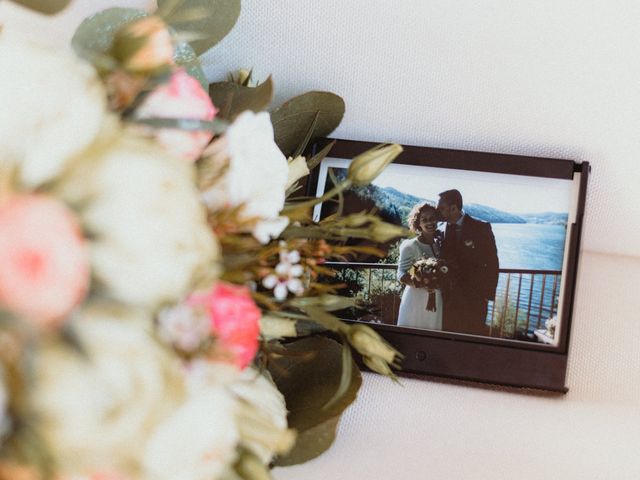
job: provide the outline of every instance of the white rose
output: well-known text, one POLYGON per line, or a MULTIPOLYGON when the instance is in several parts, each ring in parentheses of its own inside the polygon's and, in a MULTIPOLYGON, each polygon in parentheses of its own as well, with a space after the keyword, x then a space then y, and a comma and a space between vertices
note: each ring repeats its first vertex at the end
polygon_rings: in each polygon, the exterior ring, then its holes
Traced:
POLYGON ((191 397, 168 419, 156 429, 146 448, 143 460, 146 478, 157 480, 211 480, 219 477, 236 460, 236 449, 239 439, 239 434, 234 415, 235 401, 224 388, 214 386, 200 391, 191 397))
POLYGON ((274 141, 274 134, 269 114, 265 112, 255 113, 251 111, 245 111, 237 117, 233 124, 226 130, 223 147, 229 160, 228 169, 224 177, 203 193, 206 204, 213 210, 244 204, 243 214, 245 218, 257 217, 263 220, 256 225, 253 233, 260 242, 266 243, 270 237, 275 237, 286 227, 288 220, 284 217, 278 217, 285 200, 285 189, 289 173, 288 162, 274 141))
POLYGON ((41 432, 50 447, 61 470, 70 474, 97 471, 118 471, 137 476, 144 447, 153 429, 171 413, 184 398, 184 376, 174 357, 154 340, 144 326, 151 327, 151 319, 145 315, 131 310, 109 310, 93 307, 82 312, 73 325, 86 355, 58 342, 46 345, 39 349, 35 362, 36 382, 31 392, 33 404, 41 432))
POLYGON ((153 307, 163 302, 176 301, 186 293, 199 269, 212 270, 217 254, 217 243, 206 221, 206 213, 194 183, 192 166, 170 155, 151 141, 137 137, 129 132, 116 129, 115 133, 106 137, 87 152, 88 158, 64 179, 60 192, 68 202, 81 206, 80 214, 86 229, 92 234, 92 272, 107 295, 128 303, 153 307))
POLYGON ((240 371, 227 363, 198 361, 193 363, 187 377, 189 395, 197 396, 213 388, 222 388, 235 399, 233 412, 242 445, 252 451, 264 464, 268 464, 276 453, 284 453, 290 449, 294 440, 294 433, 287 428, 287 411, 284 398, 271 379, 253 367, 240 371))
POLYGON ((100 81, 92 67, 78 59, 70 50, 37 45, 8 29, 0 33, 0 155, 5 162, 17 164, 20 169, 20 179, 28 187, 35 187, 51 179, 61 172, 72 157, 90 144, 98 134, 106 112, 106 95, 100 81))

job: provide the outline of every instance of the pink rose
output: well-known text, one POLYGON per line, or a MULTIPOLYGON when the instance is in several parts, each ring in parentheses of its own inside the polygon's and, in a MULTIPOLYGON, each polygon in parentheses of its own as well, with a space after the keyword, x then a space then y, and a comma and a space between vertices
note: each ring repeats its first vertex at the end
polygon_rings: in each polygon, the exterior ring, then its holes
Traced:
POLYGON ((76 218, 62 203, 41 195, 16 195, 0 204, 0 305, 43 326, 55 326, 64 321, 65 317, 84 297, 88 289, 90 269, 87 247, 76 218))
MULTIPOLYGON (((211 121, 213 120, 217 112, 208 95, 197 80, 186 73, 185 69, 178 69, 172 74, 168 83, 161 85, 151 92, 136 112, 137 117, 141 119, 150 118, 177 119, 211 121)), ((208 130, 184 130, 177 128, 158 128, 153 131, 157 140, 171 152, 193 162, 198 158, 213 136, 212 132, 208 130)))
POLYGON ((218 282, 209 292, 194 294, 189 297, 188 302, 191 306, 203 305, 207 308, 210 319, 212 332, 216 337, 218 342, 224 353, 230 356, 233 363, 242 369, 251 363, 257 352, 258 348, 259 322, 261 313, 251 297, 247 287, 218 282))

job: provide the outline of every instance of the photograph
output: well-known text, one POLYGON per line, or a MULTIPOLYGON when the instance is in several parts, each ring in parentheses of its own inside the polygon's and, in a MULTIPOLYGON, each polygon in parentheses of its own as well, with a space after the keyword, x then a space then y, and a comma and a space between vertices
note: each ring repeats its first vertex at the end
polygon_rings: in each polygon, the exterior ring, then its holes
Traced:
MULTIPOLYGON (((578 180, 572 180, 393 163, 368 186, 352 187, 343 193, 342 213, 375 212, 385 221, 406 227, 408 236, 388 243, 384 258, 367 257, 331 264, 338 272, 336 280, 345 285, 345 293, 355 297, 363 308, 343 313, 350 319, 416 329, 435 330, 556 345, 559 334, 562 309, 563 265, 578 180)), ((350 160, 328 157, 321 165, 316 194, 320 195, 346 175, 350 160)), ((313 212, 318 220, 334 212, 339 206, 325 202, 313 212)))

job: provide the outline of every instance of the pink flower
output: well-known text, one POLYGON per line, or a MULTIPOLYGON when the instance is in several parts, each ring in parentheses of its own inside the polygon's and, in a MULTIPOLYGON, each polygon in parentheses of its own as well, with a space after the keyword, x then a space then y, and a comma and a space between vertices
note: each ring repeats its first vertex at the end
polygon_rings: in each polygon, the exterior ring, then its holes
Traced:
MULTIPOLYGON (((178 69, 172 74, 168 83, 161 85, 151 92, 138 109, 136 115, 138 119, 153 118, 212 121, 217 112, 208 95, 197 80, 189 75, 184 69, 178 69)), ((200 155, 213 136, 211 130, 188 130, 177 128, 158 128, 153 131, 157 140, 171 152, 188 160, 195 161, 200 155)))
POLYGON ((212 331, 225 354, 230 355, 233 363, 241 369, 245 368, 254 358, 258 349, 259 321, 262 314, 251 298, 248 288, 219 282, 209 292, 201 294, 194 294, 189 297, 188 303, 192 305, 205 305, 208 310, 212 331))
POLYGON ((83 299, 88 289, 90 268, 87 248, 76 218, 64 205, 53 199, 40 195, 16 195, 0 204, 0 305, 43 326, 58 326, 75 305, 83 299))

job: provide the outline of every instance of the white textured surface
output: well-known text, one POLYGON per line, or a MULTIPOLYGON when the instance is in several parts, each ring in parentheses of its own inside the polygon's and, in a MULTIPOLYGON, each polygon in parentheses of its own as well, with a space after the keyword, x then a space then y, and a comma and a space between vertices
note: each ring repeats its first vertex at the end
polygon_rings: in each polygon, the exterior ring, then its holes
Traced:
POLYGON ((588 203, 585 249, 633 255, 640 254, 640 210, 636 197, 640 180, 637 159, 640 149, 640 37, 636 28, 640 22, 640 3, 636 0, 600 1, 588 0, 490 1, 376 0, 244 0, 242 14, 236 29, 202 59, 209 79, 223 79, 229 70, 253 66, 257 80, 273 74, 277 94, 276 103, 308 90, 329 90, 344 96, 348 110, 336 137, 442 147, 567 158, 594 163, 588 203))
MULTIPOLYGON (((209 80, 222 79, 230 69, 252 66, 259 80, 273 73, 277 89, 277 102, 311 89, 331 90, 345 97, 348 111, 336 137, 568 158, 591 162, 594 166, 588 201, 584 244, 587 251, 581 261, 568 373, 568 395, 547 397, 431 381, 403 380, 403 388, 375 375, 366 375, 358 401, 345 413, 335 445, 321 457, 304 465, 274 470, 277 480, 369 480, 426 478, 435 480, 538 479, 639 480, 638 435, 640 428, 640 309, 640 210, 638 206, 640 141, 640 2, 633 0, 451 1, 417 0, 243 0, 243 13, 235 31, 204 57, 209 80)), ((78 0, 53 29, 60 41, 81 16, 109 5, 142 5, 145 0, 78 0)), ((47 28, 39 21, 37 30, 47 34, 47 28)))
POLYGON ((582 260, 575 324, 572 334, 567 384, 570 390, 565 396, 532 395, 495 387, 477 388, 462 384, 450 384, 434 381, 402 380, 403 388, 378 375, 366 374, 358 399, 344 415, 336 443, 322 457, 303 465, 277 469, 274 474, 278 480, 371 479, 493 480, 500 479, 536 480, 544 478, 569 480, 578 479, 637 480, 640 476, 640 459, 638 455, 638 433, 640 429, 640 343, 637 336, 639 320, 637 288, 625 288, 614 278, 623 278, 631 285, 640 285, 640 259, 587 253, 582 260))

